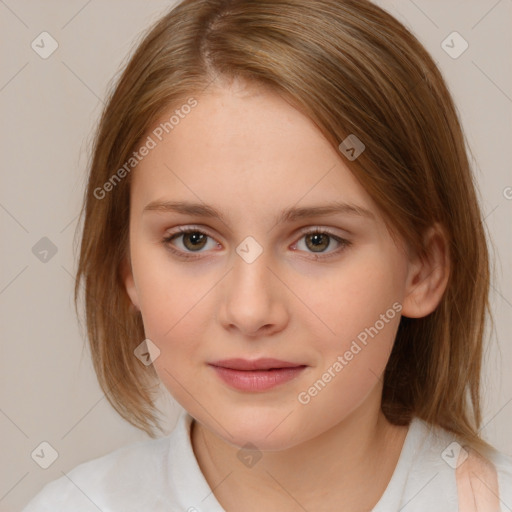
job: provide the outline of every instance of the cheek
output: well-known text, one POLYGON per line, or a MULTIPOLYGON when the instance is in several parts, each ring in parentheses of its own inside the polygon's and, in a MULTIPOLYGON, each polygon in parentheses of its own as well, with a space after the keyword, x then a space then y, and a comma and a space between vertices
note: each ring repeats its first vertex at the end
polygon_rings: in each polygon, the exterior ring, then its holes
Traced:
MULTIPOLYGON (((380 387, 382 383, 382 376, 391 353, 400 319, 401 305, 397 298, 384 283, 379 282, 379 289, 369 285, 361 286, 361 281, 351 290, 351 285, 347 279, 347 293, 353 299, 349 300, 343 293, 343 299, 327 301, 320 310, 326 313, 325 320, 335 332, 335 336, 317 336, 315 349, 318 355, 318 364, 307 381, 302 386, 296 399, 304 414, 316 418, 320 424, 333 425, 354 411, 371 395, 376 407, 380 402, 380 387)), ((338 290, 337 295, 333 294, 332 299, 341 295, 338 290)), ((323 306, 319 301, 317 308, 323 306)))
POLYGON ((204 362, 204 357, 202 353, 205 337, 211 329, 207 322, 208 316, 202 304, 197 301, 195 295, 189 296, 178 293, 176 297, 159 303, 158 308, 153 311, 148 310, 143 312, 145 335, 156 344, 160 351, 159 357, 153 363, 158 376, 171 395, 186 409, 193 410, 194 402, 191 397, 202 396, 204 385, 202 381, 203 375, 200 367, 204 362))
POLYGON ((202 278, 183 265, 171 264, 164 251, 141 251, 132 258, 145 334, 160 349, 160 354, 154 364, 156 371, 164 382, 170 381, 168 372, 178 377, 184 374, 198 359, 198 352, 208 331, 211 330, 211 311, 207 311, 207 296, 215 280, 202 278))
POLYGON ((140 306, 148 337, 153 336, 157 339, 164 339, 183 327, 187 317, 195 315, 197 306, 213 284, 213 278, 203 278, 197 270, 197 266, 173 262, 164 247, 154 246, 148 243, 141 242, 139 246, 134 246, 132 250, 132 261, 140 306))
POLYGON ((307 388, 302 389, 304 399, 301 403, 307 402, 316 413, 334 419, 358 406, 379 382, 392 350, 400 318, 404 274, 403 262, 390 252, 389 258, 381 251, 368 251, 336 273, 316 283, 313 288, 304 280, 302 294, 308 290, 308 304, 312 311, 318 311, 321 322, 311 314, 306 316, 308 324, 305 329, 312 333, 317 329, 315 348, 318 355, 318 364, 307 388))
POLYGON ((382 344, 392 344, 396 327, 398 323, 403 297, 403 282, 405 278, 403 261, 390 251, 388 257, 384 251, 368 250, 359 254, 335 271, 326 273, 322 276, 317 275, 312 287, 311 278, 297 280, 297 295, 308 298, 304 302, 311 313, 303 316, 308 325, 307 329, 312 332, 317 331, 322 347, 321 351, 326 351, 332 355, 332 350, 342 353, 349 348, 351 341, 358 337, 363 342, 369 337, 368 330, 375 334, 375 327, 379 332, 378 339, 382 340, 382 344))

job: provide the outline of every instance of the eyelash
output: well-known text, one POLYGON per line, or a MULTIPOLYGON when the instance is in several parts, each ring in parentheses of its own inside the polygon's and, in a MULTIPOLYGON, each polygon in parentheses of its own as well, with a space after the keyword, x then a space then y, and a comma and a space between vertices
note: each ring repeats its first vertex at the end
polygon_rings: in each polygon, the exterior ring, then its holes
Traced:
MULTIPOLYGON (((205 235, 210 238, 213 239, 209 234, 200 229, 191 227, 185 228, 180 227, 176 232, 166 235, 162 240, 162 242, 169 251, 181 258, 187 260, 194 260, 200 258, 199 254, 202 251, 198 251, 197 255, 192 255, 193 253, 175 249, 171 243, 174 239, 184 235, 184 234, 197 233, 205 235)), ((323 228, 313 228, 312 230, 301 232, 299 240, 303 238, 304 236, 318 234, 327 235, 340 244, 339 248, 325 254, 319 253, 309 253, 314 255, 316 260, 323 260, 331 257, 336 256, 344 250, 352 245, 353 243, 336 235, 327 229, 323 228)))

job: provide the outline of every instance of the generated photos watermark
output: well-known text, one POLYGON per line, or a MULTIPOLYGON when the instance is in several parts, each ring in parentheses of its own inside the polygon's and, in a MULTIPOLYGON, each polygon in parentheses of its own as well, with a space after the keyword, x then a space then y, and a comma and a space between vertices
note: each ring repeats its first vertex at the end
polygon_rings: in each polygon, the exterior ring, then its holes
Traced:
POLYGON ((299 403, 306 405, 324 389, 354 358, 358 354, 368 345, 369 337, 373 339, 394 317, 402 311, 402 304, 395 302, 385 313, 380 315, 379 319, 371 326, 366 328, 357 335, 356 339, 352 340, 350 347, 343 355, 339 355, 336 359, 326 370, 319 379, 312 384, 308 389, 299 393, 297 397, 299 403))
POLYGON ((100 187, 94 189, 93 194, 96 199, 101 200, 118 185, 118 183, 128 175, 164 138, 168 134, 191 112, 192 108, 196 107, 198 102, 195 98, 191 97, 180 108, 175 110, 168 120, 159 124, 146 139, 144 143, 140 146, 138 150, 133 152, 131 157, 100 187))

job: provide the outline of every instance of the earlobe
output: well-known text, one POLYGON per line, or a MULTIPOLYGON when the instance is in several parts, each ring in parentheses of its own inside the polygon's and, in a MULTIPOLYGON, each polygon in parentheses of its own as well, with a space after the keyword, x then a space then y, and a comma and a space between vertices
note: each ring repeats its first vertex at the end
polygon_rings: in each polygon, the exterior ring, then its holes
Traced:
POLYGON ((425 257, 416 256, 413 261, 410 261, 402 312, 403 316, 414 318, 419 318, 427 316, 435 310, 439 304, 446 289, 450 272, 450 261, 448 239, 444 230, 440 224, 436 223, 428 229, 424 237, 425 257))
POLYGON ((138 296, 134 280, 131 266, 131 262, 126 257, 121 264, 121 274, 122 278, 126 291, 135 310, 140 311, 138 296))

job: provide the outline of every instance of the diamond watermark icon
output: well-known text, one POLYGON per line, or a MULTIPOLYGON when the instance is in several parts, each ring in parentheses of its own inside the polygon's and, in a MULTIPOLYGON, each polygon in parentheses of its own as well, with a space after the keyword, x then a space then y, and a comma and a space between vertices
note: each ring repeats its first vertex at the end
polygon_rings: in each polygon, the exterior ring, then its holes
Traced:
POLYGON ((135 356, 146 366, 151 365, 160 355, 160 350, 150 339, 146 339, 138 345, 134 350, 135 356))
POLYGON ((31 46, 34 51, 43 59, 47 59, 55 52, 59 45, 57 41, 47 32, 43 31, 32 41, 31 46))
POLYGON ((42 237, 32 248, 32 252, 41 262, 46 263, 57 253, 57 247, 48 237, 42 237))
POLYGON ((42 469, 46 469, 50 467, 55 461, 58 457, 58 453, 47 441, 43 441, 31 452, 31 457, 42 469))
POLYGON ((441 45, 442 49, 453 59, 457 59, 466 51, 469 46, 468 42, 456 31, 454 31, 447 36, 442 42, 441 45))
POLYGON ((245 465, 250 468, 251 468, 262 458, 262 454, 260 450, 252 443, 248 442, 239 450, 237 454, 237 458, 245 465))
POLYGON ((236 250, 237 254, 249 264, 253 262, 262 254, 263 250, 262 246, 251 236, 247 236, 237 247, 236 250))
POLYGON ((339 144, 338 148, 341 152, 349 161, 353 161, 357 159, 365 150, 365 146, 363 142, 354 134, 350 134, 339 144))
POLYGON ((448 465, 454 469, 456 469, 465 462, 468 457, 468 452, 458 443, 454 441, 442 452, 441 457, 448 465))

